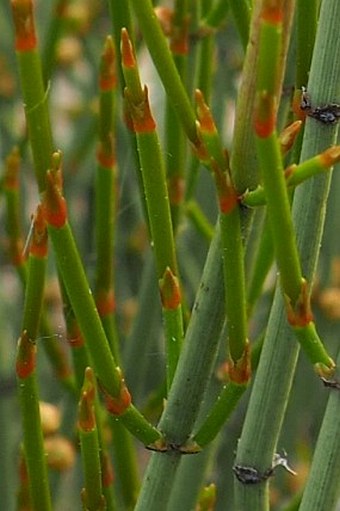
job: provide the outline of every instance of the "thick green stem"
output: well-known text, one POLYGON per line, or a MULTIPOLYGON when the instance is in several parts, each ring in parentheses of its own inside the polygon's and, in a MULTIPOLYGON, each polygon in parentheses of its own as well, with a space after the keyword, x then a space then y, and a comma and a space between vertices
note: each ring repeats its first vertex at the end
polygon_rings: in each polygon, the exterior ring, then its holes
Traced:
MULTIPOLYGON (((293 346, 289 329, 284 317, 284 305, 278 289, 275 296, 265 340, 237 453, 236 462, 240 466, 253 467, 262 472, 270 468, 277 444, 294 373, 298 350, 298 346, 293 346)), ((307 182, 297 189, 294 199, 293 210, 293 217, 296 228, 296 237, 301 256, 303 274, 311 281, 313 277, 319 251, 330 179, 330 175, 325 175, 307 182)), ((310 77, 310 83, 318 103, 325 103, 339 100, 337 88, 339 81, 339 66, 334 66, 334 61, 339 62, 340 44, 334 31, 339 15, 340 4, 333 0, 328 0, 323 3, 320 16, 319 28, 310 77), (324 76, 329 76, 325 88, 324 76)), ((301 158, 302 161, 323 150, 333 142, 336 134, 336 127, 326 127, 314 120, 309 120, 306 126, 301 158)), ((236 482, 235 491, 238 510, 251 509, 255 511, 269 510, 268 495, 268 481, 249 486, 236 482)))
MULTIPOLYGON (((326 511, 335 509, 340 495, 339 487, 340 473, 340 424, 339 420, 340 408, 339 389, 330 389, 330 394, 326 410, 316 446, 310 473, 303 495, 299 511, 326 511)), ((337 363, 340 364, 340 357, 338 357, 337 363)))
MULTIPOLYGON (((168 398, 166 407, 160 421, 159 426, 169 444, 181 446, 188 439, 196 419, 215 355, 220 331, 222 327, 224 316, 224 296, 222 270, 220 259, 220 248, 219 229, 217 228, 218 235, 213 240, 192 314, 178 366, 168 398)), ((181 455, 177 451, 167 454, 154 453, 145 473, 143 484, 136 508, 139 511, 156 511, 166 507, 181 455)))
MULTIPOLYGON (((59 269, 62 275, 69 298, 81 331, 88 346, 97 376, 108 393, 114 398, 119 398, 121 391, 124 387, 121 374, 115 363, 98 313, 80 259, 69 225, 66 223, 60 228, 50 226, 49 230, 56 255, 59 269)), ((147 444, 151 443, 160 438, 159 432, 149 424, 135 408, 130 404, 120 417, 127 428, 135 434, 142 441, 147 444)))

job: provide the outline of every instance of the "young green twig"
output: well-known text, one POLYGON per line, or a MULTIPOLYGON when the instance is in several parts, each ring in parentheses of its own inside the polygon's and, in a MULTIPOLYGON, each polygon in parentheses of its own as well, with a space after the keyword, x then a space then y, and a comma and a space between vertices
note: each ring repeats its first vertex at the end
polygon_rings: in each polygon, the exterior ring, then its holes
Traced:
POLYGON ((46 90, 43 80, 42 70, 40 58, 37 48, 37 38, 35 28, 35 22, 33 12, 33 2, 30 0, 12 0, 12 9, 15 28, 15 46, 16 50, 25 108, 25 112, 28 129, 29 137, 32 149, 35 170, 39 191, 43 191, 46 185, 45 176, 47 170, 50 166, 53 149, 53 143, 47 103, 48 97, 48 87, 46 90))
POLYGON ((147 422, 131 403, 131 396, 126 386, 120 369, 115 363, 92 296, 67 218, 67 209, 66 202, 62 194, 61 154, 56 152, 53 156, 53 167, 47 174, 47 186, 43 198, 43 209, 56 256, 59 270, 61 274, 73 309, 83 336, 88 346, 95 371, 105 396, 108 411, 121 419, 128 429, 147 445, 152 443, 161 438, 161 434, 147 422))
POLYGON ((95 392, 96 392, 93 372, 89 366, 85 372, 85 376, 78 407, 78 428, 79 432, 83 466, 84 478, 84 486, 82 492, 82 499, 84 508, 90 511, 105 511, 106 505, 102 487, 102 478, 99 443, 94 406, 95 392))
MULTIPOLYGON (((238 446, 236 462, 239 466, 254 467, 263 474, 271 465, 279 437, 290 392, 299 349, 289 342, 292 332, 285 318, 284 304, 280 288, 275 294, 259 365, 255 377, 254 384, 242 433, 238 446)), ((303 271, 309 280, 313 280, 320 245, 330 178, 329 173, 308 181, 295 191, 292 216, 296 227, 296 238, 302 259, 303 271)), ((316 42, 310 77, 310 81, 318 99, 325 102, 338 99, 336 93, 339 80, 339 67, 334 65, 334 61, 339 59, 339 38, 330 37, 339 12, 339 3, 331 0, 326 2, 321 8, 318 36, 316 42), (323 76, 329 76, 326 89, 323 76)), ((301 162, 321 152, 335 142, 336 128, 331 129, 320 126, 312 119, 306 126, 301 157, 301 162)), ((268 480, 249 486, 237 480, 235 485, 236 505, 241 509, 263 510, 269 507, 268 480)))
MULTIPOLYGON (((106 40, 101 60, 99 81, 100 97, 99 124, 99 141, 97 153, 96 198, 96 236, 97 270, 95 292, 97 308, 116 363, 120 365, 120 352, 116 316, 115 295, 113 281, 113 270, 115 227, 117 208, 117 201, 116 178, 117 170, 115 148, 115 94, 117 84, 115 54, 112 38, 109 36, 106 40)), ((136 460, 132 446, 132 438, 122 424, 115 421, 110 421, 113 434, 113 446, 117 470, 117 476, 126 507, 134 506, 139 485, 136 460)))
MULTIPOLYGON (((166 163, 166 172, 172 222, 175 233, 179 223, 184 195, 184 189, 185 185, 184 176, 186 153, 186 138, 179 119, 168 96, 167 97, 165 116, 165 127, 166 163)), ((189 48, 189 21, 188 12, 189 2, 186 0, 176 0, 171 18, 170 41, 170 48, 176 68, 184 86, 185 86, 187 78, 188 56, 189 48)))
POLYGON ((234 383, 246 384, 250 376, 249 353, 247 335, 247 327, 244 266, 244 257, 241 230, 240 215, 237 197, 231 178, 227 153, 223 148, 209 109, 205 103, 202 95, 198 90, 195 95, 198 106, 198 131, 201 137, 208 156, 215 181, 218 198, 220 213, 219 219, 221 228, 222 258, 223 259, 226 311, 230 359, 230 378, 234 383))
MULTIPOLYGON (((26 287, 28 276, 28 271, 26 257, 26 252, 31 239, 29 234, 25 247, 22 237, 21 229, 20 211, 22 206, 20 198, 19 181, 19 173, 20 159, 18 149, 15 147, 6 160, 6 166, 3 185, 7 204, 7 230, 9 238, 9 247, 11 262, 16 269, 23 287, 26 287)), ((43 339, 42 345, 57 376, 66 388, 74 392, 74 384, 72 372, 67 359, 66 354, 59 342, 55 337, 44 307, 41 315, 39 331, 39 338, 43 339)))
POLYGON ((155 16, 151 2, 148 0, 132 0, 131 3, 135 11, 137 18, 150 53, 168 96, 176 113, 180 119, 184 130, 188 138, 194 147, 199 147, 199 142, 197 136, 194 112, 183 84, 180 78, 158 21, 155 16))
POLYGON ((123 69, 126 85, 125 96, 132 122, 132 128, 136 134, 145 195, 152 243, 155 257, 157 277, 159 282, 160 292, 164 317, 167 346, 167 375, 168 387, 169 389, 176 369, 183 338, 183 326, 181 300, 181 294, 178 277, 178 268, 175 248, 168 193, 165 174, 164 164, 157 135, 155 129, 155 122, 150 111, 147 94, 147 89, 142 89, 137 68, 135 56, 127 32, 122 30, 122 47, 123 69))
POLYGON ((30 250, 28 277, 26 288, 22 332, 18 342, 16 365, 16 371, 22 416, 24 445, 24 456, 27 467, 32 505, 37 511, 47 511, 52 509, 48 480, 46 462, 40 418, 39 405, 39 399, 36 378, 36 343, 43 300, 44 283, 47 249, 47 232, 41 209, 38 209, 34 222, 33 238, 30 250))
POLYGON ((97 271, 95 288, 96 304, 107 336, 117 364, 120 364, 120 359, 115 311, 115 295, 113 285, 113 259, 115 218, 117 209, 116 178, 116 165, 114 123, 114 96, 116 85, 115 55, 112 39, 108 36, 101 59, 99 83, 100 93, 99 132, 99 140, 97 152, 96 195, 96 237, 97 271))
POLYGON ((279 62, 282 22, 282 3, 278 1, 275 8, 264 2, 262 14, 256 101, 254 120, 258 156, 262 172, 269 218, 277 263, 280 273, 280 281, 285 298, 287 309, 287 317, 298 339, 317 372, 321 375, 331 373, 334 369, 334 363, 327 353, 317 334, 310 309, 307 282, 303 279, 290 211, 290 204, 284 178, 283 167, 278 138, 275 129, 277 101, 276 96, 277 79, 275 70, 270 69, 270 63, 279 62))

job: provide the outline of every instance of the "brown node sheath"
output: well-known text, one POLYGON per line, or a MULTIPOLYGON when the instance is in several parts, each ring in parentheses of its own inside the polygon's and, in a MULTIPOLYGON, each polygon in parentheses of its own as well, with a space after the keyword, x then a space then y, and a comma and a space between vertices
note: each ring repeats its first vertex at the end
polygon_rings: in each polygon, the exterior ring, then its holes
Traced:
POLYGON ((111 169, 115 165, 116 161, 116 157, 114 149, 114 145, 112 135, 111 133, 106 139, 105 142, 99 142, 98 145, 96 154, 98 163, 104 168, 111 169))
POLYGON ((142 104, 136 105, 132 102, 128 89, 125 90, 125 97, 126 97, 135 133, 146 133, 155 131, 156 124, 151 112, 148 96, 148 89, 146 85, 143 92, 144 99, 142 104))
POLYGON ((265 91, 260 91, 257 95, 255 105, 254 128, 256 133, 258 137, 262 138, 266 138, 270 136, 275 129, 276 117, 275 100, 273 96, 265 91))
POLYGON ((24 52, 31 51, 36 48, 37 42, 33 11, 33 4, 32 0, 12 0, 12 9, 15 28, 15 49, 20 52, 24 52))
POLYGON ((296 170, 297 166, 296 164, 292 164, 286 168, 284 172, 285 179, 288 180, 293 176, 296 170))
POLYGON ((9 248, 11 263, 12 263, 14 267, 18 267, 22 266, 25 262, 26 261, 26 257, 24 249, 24 244, 22 239, 17 237, 10 239, 10 250, 9 248))
POLYGON ((200 130, 206 133, 215 134, 216 132, 216 128, 213 117, 212 118, 211 112, 209 108, 205 102, 203 94, 198 88, 195 92, 195 97, 197 105, 197 113, 199 121, 199 126, 200 130))
POLYGON ((16 364, 16 373, 19 378, 24 379, 30 376, 34 372, 36 364, 36 345, 29 337, 27 330, 24 330, 19 338, 18 342, 16 364))
POLYGON ((81 431, 88 433, 96 429, 96 422, 93 403, 93 399, 92 399, 87 391, 82 391, 79 404, 78 421, 78 426, 81 431))
POLYGON ((113 466, 111 460, 108 455, 107 453, 102 451, 101 453, 101 457, 102 479, 102 483, 104 488, 106 488, 110 486, 114 481, 115 480, 113 466))
POLYGON ((42 207, 46 221, 48 224, 56 228, 60 228, 64 226, 67 219, 67 205, 65 199, 62 194, 62 176, 60 168, 56 170, 48 170, 46 176, 46 189, 43 195, 42 207))
POLYGON ((177 277, 172 271, 170 267, 167 267, 162 277, 159 282, 162 305, 164 309, 171 310, 177 309, 181 303, 181 292, 179 282, 177 277))
POLYGON ((42 258, 46 257, 48 250, 48 241, 47 226, 41 205, 38 205, 35 216, 33 220, 33 231, 32 240, 30 248, 30 253, 38 258, 42 258))
POLYGON ((227 171, 223 172, 218 165, 215 160, 211 159, 211 165, 214 175, 218 196, 219 206, 221 213, 226 214, 230 213, 234 209, 238 203, 238 198, 235 190, 231 183, 230 179, 227 173, 227 171))
POLYGON ((8 190, 13 190, 15 191, 19 189, 19 181, 20 159, 20 155, 19 150, 16 146, 6 158, 5 166, 4 181, 4 188, 8 190))
POLYGON ((266 22, 274 25, 278 25, 282 23, 283 19, 283 0, 265 0, 263 3, 263 9, 261 13, 261 18, 266 22))
POLYGON ((310 300, 308 290, 308 286, 307 281, 303 278, 301 285, 301 289, 299 297, 295 305, 293 306, 289 297, 286 297, 287 317, 289 324, 294 327, 304 327, 313 321, 313 316, 310 305, 310 300))
POLYGON ((96 302, 97 309, 100 317, 104 317, 109 315, 115 312, 116 306, 115 295, 113 289, 107 290, 102 290, 97 293, 96 302))
POLYGON ((306 119, 307 115, 307 111, 302 109, 301 107, 302 93, 301 89, 295 89, 292 104, 292 109, 297 119, 303 122, 306 119))
POLYGON ((172 30, 170 44, 170 49, 174 55, 187 55, 189 50, 189 20, 186 16, 186 19, 182 19, 181 26, 172 25, 172 30))
POLYGON ((95 390, 95 383, 93 370, 88 366, 85 370, 85 375, 79 403, 78 418, 78 425, 80 429, 84 432, 89 432, 93 431, 96 427, 96 420, 94 408, 95 390))
POLYGON ((170 204, 174 206, 176 206, 182 204, 184 196, 185 186, 185 181, 182 177, 178 175, 173 175, 175 176, 170 176, 167 181, 169 197, 170 204))
POLYGON ((173 27, 173 10, 168 7, 162 6, 157 6, 159 7, 155 7, 154 11, 161 26, 163 32, 165 36, 170 37, 172 33, 173 27))
POLYGON ((230 358, 227 365, 227 373, 229 378, 233 383, 242 384, 247 384, 250 379, 251 375, 250 345, 248 341, 245 346, 244 351, 240 359, 236 361, 234 361, 230 358))
POLYGON ((99 381, 99 385, 104 395, 105 405, 108 412, 116 416, 120 416, 120 415, 124 414, 131 404, 131 396, 123 378, 120 368, 116 368, 119 373, 121 378, 120 382, 120 386, 119 395, 114 397, 109 394, 103 385, 99 381))
POLYGON ((78 348, 84 346, 85 342, 81 332, 78 324, 74 318, 71 325, 68 325, 67 338, 67 340, 71 348, 78 348))
POLYGON ((117 84, 116 72, 115 65, 115 52, 113 42, 111 36, 108 36, 106 40, 103 53, 101 57, 101 61, 99 81, 99 87, 102 92, 109 91, 115 88, 117 84))

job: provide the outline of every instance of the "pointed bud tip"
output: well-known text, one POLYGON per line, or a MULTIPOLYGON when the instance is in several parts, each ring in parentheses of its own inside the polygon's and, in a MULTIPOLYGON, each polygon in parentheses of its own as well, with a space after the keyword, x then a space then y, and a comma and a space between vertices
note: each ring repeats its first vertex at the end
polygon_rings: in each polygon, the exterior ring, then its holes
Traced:
POLYGON ((196 89, 195 94, 195 98, 197 105, 197 113, 199 122, 198 129, 203 132, 211 134, 216 134, 216 127, 212 115, 208 106, 205 101, 203 94, 199 89, 196 89))
POLYGON ((136 65, 136 60, 131 40, 129 36, 129 34, 126 28, 122 28, 121 33, 121 46, 122 62, 123 66, 124 66, 128 68, 134 68, 136 65))
POLYGON ((320 161, 321 165, 327 168, 331 167, 332 166, 336 163, 340 161, 340 146, 338 145, 329 148, 322 153, 320 155, 320 161))
POLYGON ((167 267, 164 272, 163 276, 159 282, 161 298, 163 308, 169 310, 173 310, 178 308, 181 303, 181 292, 178 279, 176 275, 172 271, 170 267, 167 267))
POLYGON ((101 58, 100 70, 99 79, 99 87, 102 92, 112 90, 116 87, 117 81, 116 75, 115 60, 115 50, 112 38, 111 36, 107 36, 104 46, 103 52, 101 58))
POLYGON ((82 390, 80 399, 79 403, 78 414, 78 426, 81 431, 85 433, 88 433, 96 429, 96 420, 94 410, 94 406, 92 393, 82 390))

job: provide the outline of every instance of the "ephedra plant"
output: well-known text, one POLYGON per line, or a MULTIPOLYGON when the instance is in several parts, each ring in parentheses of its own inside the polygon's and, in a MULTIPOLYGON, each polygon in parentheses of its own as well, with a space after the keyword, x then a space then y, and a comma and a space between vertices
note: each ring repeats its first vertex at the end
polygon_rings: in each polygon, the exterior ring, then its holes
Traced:
POLYGON ((340 385, 337 372, 339 322, 339 177, 332 167, 340 160, 340 146, 336 145, 340 110, 340 44, 338 34, 339 0, 175 0, 171 2, 144 0, 57 0, 46 3, 36 0, 5 0, 0 7, 2 33, 1 127, 3 244, 1 302, 1 509, 36 510, 116 510, 161 511, 218 510, 257 511, 272 510, 335 511, 340 495, 340 385))

